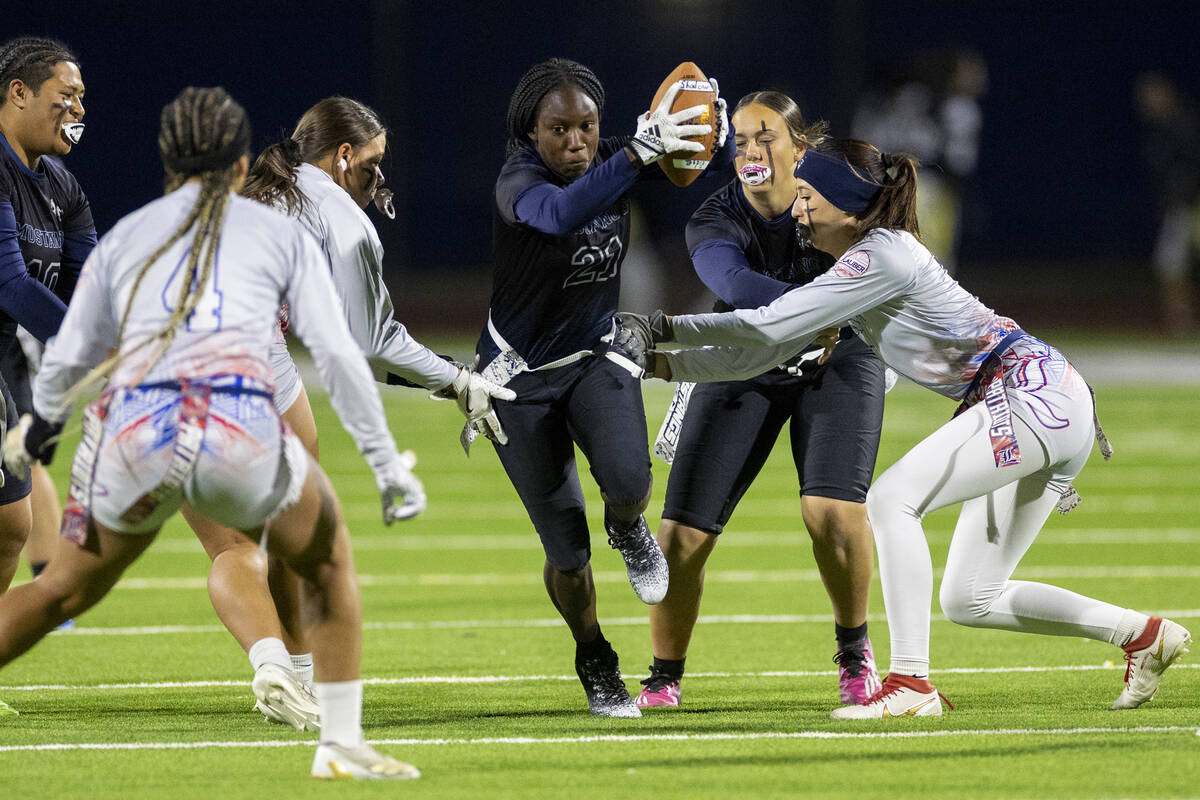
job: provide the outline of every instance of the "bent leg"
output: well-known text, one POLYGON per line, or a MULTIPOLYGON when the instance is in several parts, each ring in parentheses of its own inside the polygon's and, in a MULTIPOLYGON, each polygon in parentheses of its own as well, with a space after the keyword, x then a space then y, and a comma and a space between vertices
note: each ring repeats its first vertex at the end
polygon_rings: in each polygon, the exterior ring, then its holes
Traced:
POLYGON ((66 619, 76 617, 97 603, 113 586, 127 567, 151 544, 157 532, 145 534, 122 534, 93 522, 86 547, 81 547, 66 538, 60 538, 58 548, 48 567, 37 580, 23 585, 0 597, 0 665, 8 663, 26 651, 66 619))
POLYGON ((30 498, 27 496, 0 506, 0 594, 7 590, 18 568, 21 553, 30 533, 32 516, 30 498))
POLYGON ((347 530, 342 516, 340 504, 326 475, 311 457, 305 483, 298 501, 283 511, 270 525, 269 550, 280 558, 302 579, 300 608, 302 621, 313 649, 316 677, 323 682, 344 682, 358 679, 361 654, 361 604, 347 530))

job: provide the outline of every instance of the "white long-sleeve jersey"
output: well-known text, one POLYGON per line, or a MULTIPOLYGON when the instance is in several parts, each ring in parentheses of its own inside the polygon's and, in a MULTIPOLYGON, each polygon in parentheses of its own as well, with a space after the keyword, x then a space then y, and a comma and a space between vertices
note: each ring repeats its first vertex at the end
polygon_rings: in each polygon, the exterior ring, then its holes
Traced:
MULTIPOLYGON (((286 300, 290 309, 292 328, 309 348, 334 410, 376 472, 398 457, 378 393, 363 354, 333 306, 334 289, 322 251, 300 224, 270 207, 233 195, 226 210, 211 278, 193 315, 180 325, 164 356, 147 372, 146 366, 162 345, 134 348, 165 327, 178 300, 192 234, 187 234, 154 263, 142 281, 127 320, 120 351, 128 354, 109 381, 114 386, 203 378, 220 375, 243 375, 271 389, 273 382, 267 354, 275 338, 276 310, 286 300)), ((187 184, 123 218, 104 236, 88 258, 58 334, 49 341, 35 386, 34 407, 48 421, 63 422, 71 413, 65 393, 115 346, 118 328, 139 270, 195 205, 199 186, 187 184)))
POLYGON ((383 249, 377 231, 367 215, 325 171, 304 162, 296 170, 297 185, 307 201, 300 208, 298 219, 323 247, 344 316, 352 335, 368 358, 377 377, 382 381, 389 371, 433 390, 438 390, 450 384, 458 374, 458 369, 412 338, 404 326, 394 318, 394 308, 382 274, 383 249))
POLYGON ((962 400, 977 370, 992 348, 1018 325, 1010 319, 999 315, 960 286, 914 236, 902 231, 875 229, 850 248, 833 267, 809 283, 785 293, 766 307, 719 314, 682 315, 671 318, 676 340, 681 344, 716 346, 668 353, 673 381, 743 380, 779 363, 811 341, 821 329, 848 323, 888 366, 923 386, 955 400, 962 400))

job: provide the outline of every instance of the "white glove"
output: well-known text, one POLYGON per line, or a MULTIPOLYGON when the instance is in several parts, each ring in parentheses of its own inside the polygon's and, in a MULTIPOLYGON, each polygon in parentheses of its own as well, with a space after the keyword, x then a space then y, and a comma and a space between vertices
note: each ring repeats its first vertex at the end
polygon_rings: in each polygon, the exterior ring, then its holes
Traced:
POLYGON ((510 401, 516 399, 516 393, 487 379, 468 367, 462 367, 458 375, 445 391, 456 399, 459 408, 466 418, 468 426, 499 444, 507 444, 508 438, 504 432, 492 407, 492 398, 510 401))
POLYGON ((670 114, 670 109, 681 87, 679 83, 675 83, 668 91, 657 108, 637 118, 637 132, 629 144, 643 165, 648 165, 668 154, 680 152, 699 153, 705 149, 701 143, 688 140, 684 137, 705 135, 712 131, 712 126, 707 124, 681 124, 700 115, 706 110, 706 105, 698 105, 670 114))
POLYGON ((716 132, 717 136, 715 144, 717 153, 724 147, 730 128, 730 124, 727 109, 727 103, 719 94, 718 81, 714 78, 708 78, 711 84, 714 92, 717 96, 715 103, 716 119, 716 132))
POLYGON ((423 485, 411 470, 416 465, 416 456, 410 449, 398 454, 388 463, 375 472, 376 483, 381 496, 384 525, 391 525, 395 520, 411 519, 426 509, 427 501, 423 485))

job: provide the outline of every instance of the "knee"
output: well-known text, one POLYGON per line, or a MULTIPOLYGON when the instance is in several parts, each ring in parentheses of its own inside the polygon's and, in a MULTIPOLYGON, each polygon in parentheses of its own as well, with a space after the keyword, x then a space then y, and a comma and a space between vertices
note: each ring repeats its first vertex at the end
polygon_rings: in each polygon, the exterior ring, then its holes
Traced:
POLYGON ((245 580, 263 581, 267 575, 267 556, 256 546, 247 540, 239 545, 229 544, 212 554, 212 565, 208 579, 209 588, 227 582, 239 583, 245 580))
POLYGON ((680 523, 666 518, 660 525, 657 536, 658 541, 672 571, 679 569, 694 572, 703 568, 709 555, 715 546, 718 536, 680 523))
POLYGON ((860 541, 870 541, 871 533, 865 504, 815 497, 805 497, 802 503, 802 517, 806 528, 814 544, 835 547, 845 549, 860 541))
POLYGON ((886 472, 869 488, 865 505, 866 511, 870 524, 878 528, 890 517, 901 515, 921 517, 904 491, 900 481, 889 477, 886 472))
POLYGON ((619 519, 626 520, 632 520, 642 514, 648 505, 652 491, 652 486, 645 486, 644 484, 636 487, 630 487, 623 490, 617 489, 611 492, 602 490, 601 494, 606 506, 606 511, 619 519))
POLYGON ((990 612, 991 606, 995 598, 995 594, 981 591, 975 584, 951 580, 945 575, 939 593, 939 600, 944 616, 954 623, 966 626, 978 626, 990 612))

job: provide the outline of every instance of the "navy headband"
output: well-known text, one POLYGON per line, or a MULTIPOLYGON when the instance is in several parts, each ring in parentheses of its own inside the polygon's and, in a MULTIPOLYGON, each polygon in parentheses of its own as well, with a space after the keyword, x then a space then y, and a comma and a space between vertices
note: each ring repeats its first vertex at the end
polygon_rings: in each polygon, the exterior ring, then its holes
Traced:
POLYGON ((795 167, 794 176, 798 179, 803 179, 833 205, 844 212, 857 214, 866 210, 878 195, 882 187, 868 176, 864 176, 844 159, 809 148, 795 167))

